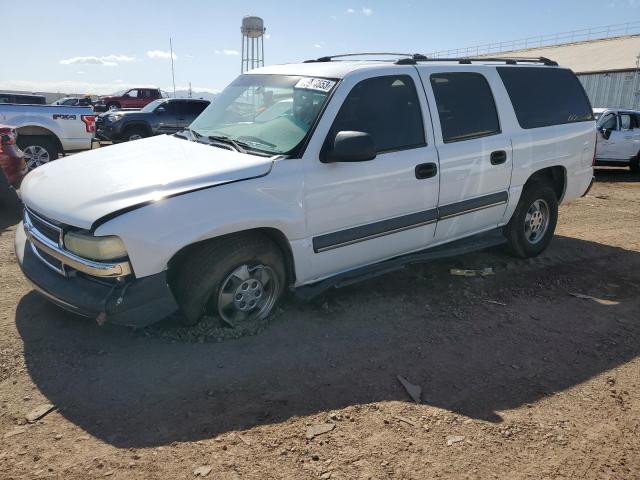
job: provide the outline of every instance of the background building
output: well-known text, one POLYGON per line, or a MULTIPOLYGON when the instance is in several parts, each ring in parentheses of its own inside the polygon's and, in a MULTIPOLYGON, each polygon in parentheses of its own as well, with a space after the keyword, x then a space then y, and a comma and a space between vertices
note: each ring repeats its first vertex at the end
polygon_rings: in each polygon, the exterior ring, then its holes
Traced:
POLYGON ((640 72, 638 66, 640 51, 640 22, 629 23, 542 36, 511 41, 432 53, 433 57, 483 56, 504 57, 512 56, 533 57, 546 57, 556 61, 562 66, 570 68, 578 75, 594 107, 610 107, 635 109, 640 110, 640 72))

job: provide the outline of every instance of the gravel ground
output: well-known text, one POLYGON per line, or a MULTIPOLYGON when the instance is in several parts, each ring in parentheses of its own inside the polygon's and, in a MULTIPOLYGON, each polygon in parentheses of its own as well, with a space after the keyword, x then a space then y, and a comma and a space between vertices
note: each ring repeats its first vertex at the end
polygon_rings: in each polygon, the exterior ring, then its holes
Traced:
POLYGON ((187 479, 202 475, 212 479, 489 478, 640 479, 640 196, 640 178, 622 170, 600 170, 590 195, 562 208, 556 237, 546 253, 533 260, 516 260, 497 249, 415 266, 344 289, 332 291, 308 304, 288 298, 268 325, 257 325, 242 338, 210 321, 193 329, 180 328, 171 319, 141 331, 93 323, 57 309, 32 292, 17 268, 12 246, 15 217, 5 211, 0 221, 0 479, 46 478, 187 479), (449 269, 494 267, 495 275, 482 278, 451 277, 449 269), (422 388, 420 404, 413 401, 398 380, 397 375, 422 388), (25 419, 38 408, 55 409, 32 424, 25 419))

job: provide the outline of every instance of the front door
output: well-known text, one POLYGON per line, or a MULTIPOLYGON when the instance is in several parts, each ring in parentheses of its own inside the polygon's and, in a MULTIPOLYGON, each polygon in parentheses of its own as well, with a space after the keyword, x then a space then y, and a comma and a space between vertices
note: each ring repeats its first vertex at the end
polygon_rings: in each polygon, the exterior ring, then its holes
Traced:
POLYGON ((500 82, 495 70, 465 71, 447 71, 445 67, 434 69, 419 66, 420 75, 426 88, 428 101, 433 107, 435 142, 439 153, 440 176, 439 218, 435 239, 439 241, 449 240, 497 226, 505 213, 512 170, 512 146, 510 136, 502 132, 499 115, 490 82, 500 82))
POLYGON ((612 112, 606 114, 599 120, 598 125, 596 152, 596 158, 599 160, 610 160, 615 159, 618 153, 617 150, 616 140, 620 140, 617 135, 613 135, 618 129, 618 122, 617 115, 612 112), (607 138, 602 131, 607 131, 609 136, 607 138))
POLYGON ((415 68, 407 67, 391 76, 386 69, 353 73, 341 82, 318 126, 307 151, 315 153, 305 156, 305 204, 310 254, 309 279, 319 279, 328 275, 424 248, 432 242, 435 229, 439 186, 437 154, 430 131, 430 121, 424 92, 415 68), (336 137, 338 131, 356 131, 369 133, 375 142, 377 155, 373 161, 322 163, 317 153, 336 137))
POLYGON ((170 134, 174 133, 178 130, 177 125, 176 103, 180 101, 176 100, 168 100, 160 105, 156 110, 157 123, 158 127, 157 129, 159 134, 170 134))

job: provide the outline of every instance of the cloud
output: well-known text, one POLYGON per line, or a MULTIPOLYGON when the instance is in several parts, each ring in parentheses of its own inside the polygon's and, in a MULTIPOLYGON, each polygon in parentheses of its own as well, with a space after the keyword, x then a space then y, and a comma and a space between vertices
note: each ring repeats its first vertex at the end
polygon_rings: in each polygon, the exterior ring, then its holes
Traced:
MULTIPOLYGON (((147 56, 152 59, 171 59, 171 52, 169 51, 157 50, 151 50, 146 52, 147 56)), ((178 58, 174 51, 173 56, 173 60, 176 60, 178 58)))
MULTIPOLYGON (((191 86, 191 90, 192 90, 194 94, 199 93, 207 93, 215 95, 221 92, 221 90, 207 87, 191 86)), ((189 85, 184 86, 176 85, 176 91, 189 91, 189 85)), ((173 92, 173 87, 172 85, 163 89, 164 91, 169 92, 173 92)))
POLYGON ((319 43, 314 44, 314 48, 315 48, 319 49, 324 48, 326 43, 323 41, 317 42, 319 43))
POLYGON ((83 64, 88 64, 108 66, 116 66, 120 63, 125 62, 131 62, 135 60, 135 57, 131 57, 124 55, 116 55, 113 54, 105 56, 82 56, 59 60, 59 63, 64 65, 83 64))
POLYGON ((356 13, 354 12, 356 11, 352 8, 348 8, 345 12, 345 13, 350 14, 356 13))
POLYGON ((216 50, 213 52, 217 55, 221 54, 226 55, 234 56, 239 55, 239 52, 237 50, 231 49, 224 49, 222 50, 216 50))
POLYGON ((271 36, 270 34, 266 34, 265 33, 264 38, 268 40, 269 38, 270 40, 271 36))
POLYGON ((362 13, 366 16, 371 16, 373 14, 373 10, 370 8, 366 7, 362 7, 362 13))

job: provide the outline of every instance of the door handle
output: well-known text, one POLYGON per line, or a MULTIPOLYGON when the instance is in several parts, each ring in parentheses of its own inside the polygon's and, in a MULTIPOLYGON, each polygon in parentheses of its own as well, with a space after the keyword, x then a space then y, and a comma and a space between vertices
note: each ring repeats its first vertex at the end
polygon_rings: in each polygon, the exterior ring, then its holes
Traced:
POLYGON ((507 159, 507 155, 506 151, 502 150, 498 150, 500 151, 495 151, 491 153, 490 157, 490 161, 492 165, 497 165, 505 163, 507 159))
POLYGON ((437 172, 437 165, 434 163, 425 163, 415 166, 415 175, 417 179, 423 179, 430 178, 436 176, 437 172))

